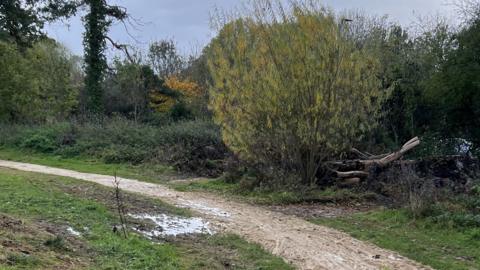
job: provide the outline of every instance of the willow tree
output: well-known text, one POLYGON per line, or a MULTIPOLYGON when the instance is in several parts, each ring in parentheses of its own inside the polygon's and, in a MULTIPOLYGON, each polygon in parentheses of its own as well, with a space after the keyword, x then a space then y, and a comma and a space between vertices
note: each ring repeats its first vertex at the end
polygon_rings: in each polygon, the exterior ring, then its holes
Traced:
POLYGON ((217 38, 208 47, 209 68, 214 81, 210 88, 211 100, 210 106, 214 113, 216 121, 222 128, 223 139, 228 146, 243 158, 275 165, 287 170, 297 172, 305 184, 316 184, 318 175, 326 171, 325 161, 348 148, 373 126, 380 98, 379 82, 376 77, 377 61, 365 52, 355 48, 347 39, 345 33, 348 29, 348 20, 335 17, 333 13, 311 2, 293 2, 289 9, 270 1, 256 1, 248 14, 223 23, 217 38))

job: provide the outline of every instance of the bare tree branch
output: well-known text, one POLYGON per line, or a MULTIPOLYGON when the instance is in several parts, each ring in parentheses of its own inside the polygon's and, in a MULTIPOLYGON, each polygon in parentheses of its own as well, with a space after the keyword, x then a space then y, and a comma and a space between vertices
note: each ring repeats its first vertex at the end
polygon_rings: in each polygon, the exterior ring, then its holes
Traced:
POLYGON ((135 63, 135 62, 128 50, 128 45, 124 44, 119 44, 112 40, 110 37, 106 36, 105 35, 105 39, 109 41, 112 45, 115 48, 124 52, 127 58, 131 63, 135 63))

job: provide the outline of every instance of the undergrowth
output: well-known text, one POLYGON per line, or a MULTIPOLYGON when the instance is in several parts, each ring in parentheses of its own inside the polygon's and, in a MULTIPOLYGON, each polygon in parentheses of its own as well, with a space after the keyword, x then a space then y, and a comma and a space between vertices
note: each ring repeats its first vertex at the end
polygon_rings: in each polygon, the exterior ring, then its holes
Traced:
POLYGON ((200 175, 211 176, 218 176, 222 170, 220 161, 226 156, 227 151, 221 140, 219 129, 211 121, 197 120, 170 123, 160 127, 146 124, 138 123, 121 118, 112 118, 101 121, 84 123, 70 122, 62 122, 53 124, 37 125, 0 125, 0 146, 34 151, 40 153, 51 154, 69 158, 76 157, 86 157, 100 159, 106 163, 116 164, 125 163, 136 165, 145 163, 170 165, 182 171, 189 172, 194 172, 200 175))

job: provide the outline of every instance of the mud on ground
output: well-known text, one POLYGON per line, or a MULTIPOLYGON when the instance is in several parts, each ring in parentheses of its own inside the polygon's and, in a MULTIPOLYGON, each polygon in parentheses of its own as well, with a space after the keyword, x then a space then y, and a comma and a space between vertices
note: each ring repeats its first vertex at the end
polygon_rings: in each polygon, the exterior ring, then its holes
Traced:
POLYGON ((36 269, 43 269, 42 265, 48 264, 48 269, 56 269, 60 270, 67 269, 83 269, 88 267, 91 263, 92 254, 85 242, 67 233, 67 228, 60 226, 56 226, 43 221, 27 221, 6 215, 0 213, 0 264, 9 265, 16 265, 20 264, 27 265, 36 269))
POLYGON ((309 220, 309 219, 322 218, 333 218, 351 215, 357 213, 366 212, 374 210, 383 207, 375 203, 371 202, 361 202, 363 203, 349 204, 319 203, 309 203, 286 205, 280 205, 266 206, 267 209, 285 214, 294 216, 309 220))

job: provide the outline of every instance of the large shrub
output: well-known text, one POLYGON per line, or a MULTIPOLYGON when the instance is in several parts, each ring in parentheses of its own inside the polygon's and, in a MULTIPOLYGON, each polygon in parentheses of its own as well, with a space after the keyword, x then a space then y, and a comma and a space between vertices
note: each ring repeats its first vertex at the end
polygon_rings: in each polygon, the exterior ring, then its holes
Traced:
POLYGON ((315 184, 318 170, 326 159, 346 149, 372 126, 379 99, 379 82, 376 76, 377 61, 348 41, 345 34, 348 23, 328 11, 309 2, 293 2, 291 11, 269 1, 255 2, 251 11, 245 16, 233 19, 223 25, 218 37, 212 41, 208 49, 209 65, 214 82, 210 90, 211 104, 216 120, 221 126, 224 142, 245 159, 271 163, 285 169, 298 172, 304 183, 315 184))

